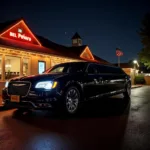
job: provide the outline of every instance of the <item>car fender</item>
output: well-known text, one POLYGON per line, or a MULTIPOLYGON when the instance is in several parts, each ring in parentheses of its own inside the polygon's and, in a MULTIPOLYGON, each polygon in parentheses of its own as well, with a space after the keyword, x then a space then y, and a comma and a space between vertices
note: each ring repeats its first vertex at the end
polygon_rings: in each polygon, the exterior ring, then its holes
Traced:
POLYGON ((79 90, 81 98, 82 101, 84 98, 83 84, 81 82, 72 80, 70 81, 68 81, 65 85, 61 92, 63 95, 67 89, 72 86, 78 87, 76 88, 79 90))

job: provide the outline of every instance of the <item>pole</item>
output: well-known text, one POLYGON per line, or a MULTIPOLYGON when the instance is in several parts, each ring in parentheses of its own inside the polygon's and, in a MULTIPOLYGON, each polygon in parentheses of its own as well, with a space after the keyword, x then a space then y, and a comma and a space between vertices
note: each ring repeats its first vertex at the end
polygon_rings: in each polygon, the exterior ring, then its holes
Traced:
POLYGON ((120 67, 120 56, 118 56, 118 67, 120 67))
POLYGON ((134 80, 133 84, 135 85, 135 81, 136 71, 136 67, 134 63, 134 80))

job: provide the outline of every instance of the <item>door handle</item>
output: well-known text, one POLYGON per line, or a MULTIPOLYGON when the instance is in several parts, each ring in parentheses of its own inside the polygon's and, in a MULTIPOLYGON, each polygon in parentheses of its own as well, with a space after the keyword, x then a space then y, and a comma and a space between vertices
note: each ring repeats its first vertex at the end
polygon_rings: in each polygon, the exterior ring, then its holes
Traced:
POLYGON ((102 83, 103 83, 103 78, 101 77, 99 77, 99 82, 102 83))
POLYGON ((96 80, 95 78, 94 81, 97 85, 98 81, 97 78, 96 80))
POLYGON ((99 83, 103 83, 103 78, 101 77, 100 77, 96 79, 95 77, 94 82, 98 84, 99 83))

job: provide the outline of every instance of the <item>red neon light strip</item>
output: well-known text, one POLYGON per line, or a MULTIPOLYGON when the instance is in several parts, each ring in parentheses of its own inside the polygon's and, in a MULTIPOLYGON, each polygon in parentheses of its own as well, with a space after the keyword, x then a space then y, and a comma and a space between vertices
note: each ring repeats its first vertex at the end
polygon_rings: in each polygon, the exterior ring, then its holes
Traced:
MULTIPOLYGON (((94 58, 90 50, 87 48, 81 53, 80 57, 85 59, 85 58, 82 56, 84 54, 84 52, 86 52, 87 51, 88 54, 92 57, 92 60, 94 60, 94 58)), ((91 60, 91 59, 88 59, 91 60)), ((86 59, 87 59, 87 58, 86 59)))

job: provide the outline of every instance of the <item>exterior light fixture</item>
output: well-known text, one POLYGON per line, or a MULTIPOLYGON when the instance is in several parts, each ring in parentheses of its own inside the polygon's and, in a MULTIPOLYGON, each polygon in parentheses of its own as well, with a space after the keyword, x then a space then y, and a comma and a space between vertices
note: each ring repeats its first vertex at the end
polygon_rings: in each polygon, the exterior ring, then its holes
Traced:
POLYGON ((134 60, 133 63, 136 64, 138 63, 137 60, 134 60))
POLYGON ((138 61, 137 60, 133 60, 134 65, 138 65, 136 66, 140 67, 138 61))

